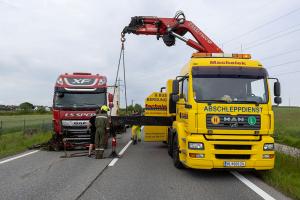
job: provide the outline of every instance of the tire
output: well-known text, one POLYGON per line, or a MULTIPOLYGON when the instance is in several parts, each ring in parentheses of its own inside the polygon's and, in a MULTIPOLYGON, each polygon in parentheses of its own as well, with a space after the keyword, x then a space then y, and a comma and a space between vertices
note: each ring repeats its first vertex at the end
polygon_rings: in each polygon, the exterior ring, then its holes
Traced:
POLYGON ((172 151, 173 153, 173 162, 174 166, 178 169, 182 169, 183 168, 183 164, 180 162, 179 153, 178 137, 176 133, 173 139, 172 151))
POLYGON ((167 142, 168 148, 168 155, 171 157, 173 157, 173 153, 172 142, 172 135, 170 131, 168 133, 168 144, 167 142))
POLYGON ((50 144, 49 148, 50 147, 49 149, 53 151, 61 151, 63 148, 62 136, 58 135, 55 132, 52 136, 51 141, 50 139, 50 144))

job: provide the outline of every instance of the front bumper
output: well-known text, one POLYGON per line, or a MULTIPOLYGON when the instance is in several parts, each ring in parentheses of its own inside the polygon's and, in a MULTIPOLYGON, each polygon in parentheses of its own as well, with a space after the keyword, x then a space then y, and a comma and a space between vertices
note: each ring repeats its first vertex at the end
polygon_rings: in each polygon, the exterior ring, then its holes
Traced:
POLYGON ((201 159, 189 158, 185 160, 187 161, 182 163, 189 168, 200 169, 246 169, 265 170, 269 170, 274 168, 274 157, 273 159, 263 160, 223 160, 215 159, 211 160, 207 159, 201 159), (224 167, 224 161, 245 161, 246 163, 245 167, 224 167))
POLYGON ((263 147, 264 143, 274 143, 274 139, 270 136, 262 136, 260 141, 211 141, 205 140, 204 136, 192 136, 188 136, 187 139, 186 145, 190 142, 204 142, 204 150, 194 150, 188 149, 187 145, 185 153, 181 153, 180 158, 183 164, 189 168, 202 169, 246 169, 265 170, 269 170, 274 168, 275 155, 275 151, 263 151, 263 147), (225 167, 224 162, 245 162, 245 167, 225 167), (204 154, 204 158, 199 158, 191 157, 189 153, 204 154), (264 154, 272 155, 272 158, 263 158, 264 154), (225 148, 223 150, 222 147, 228 146, 238 148, 236 149, 225 148), (245 149, 237 149, 242 146, 248 146, 249 148, 245 149))

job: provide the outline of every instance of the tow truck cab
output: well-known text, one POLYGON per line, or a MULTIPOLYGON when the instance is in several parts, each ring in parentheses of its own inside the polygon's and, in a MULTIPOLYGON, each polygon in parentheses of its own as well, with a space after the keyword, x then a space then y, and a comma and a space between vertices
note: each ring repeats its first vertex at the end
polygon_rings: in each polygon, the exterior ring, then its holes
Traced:
MULTIPOLYGON (((274 131, 274 114, 272 108, 272 103, 268 73, 259 61, 251 60, 250 54, 227 54, 219 53, 215 54, 205 53, 195 53, 188 64, 183 67, 180 75, 174 80, 169 80, 167 86, 167 94, 168 114, 177 116, 168 132, 168 151, 173 157, 175 166, 179 167, 182 165, 192 168, 202 169, 223 168, 249 168, 259 170, 273 169, 275 156, 273 135, 274 131)), ((280 92, 280 84, 277 79, 274 85, 275 104, 281 103, 280 92)))

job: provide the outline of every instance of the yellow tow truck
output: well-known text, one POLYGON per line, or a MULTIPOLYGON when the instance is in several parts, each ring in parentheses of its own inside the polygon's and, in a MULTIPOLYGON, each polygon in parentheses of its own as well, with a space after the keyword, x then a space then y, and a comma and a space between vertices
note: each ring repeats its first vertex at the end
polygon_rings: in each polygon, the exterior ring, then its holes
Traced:
POLYGON ((161 37, 166 46, 175 46, 175 40, 179 39, 199 52, 192 54, 191 59, 182 69, 179 75, 172 80, 168 80, 164 91, 152 93, 145 101, 145 117, 135 118, 125 118, 127 122, 137 123, 146 125, 144 130, 145 134, 145 141, 160 141, 168 143, 168 153, 173 158, 174 164, 177 168, 186 167, 201 169, 226 168, 241 168, 261 170, 268 170, 274 168, 274 114, 272 110, 272 101, 270 79, 274 79, 274 103, 281 104, 280 89, 280 84, 277 78, 270 78, 266 70, 259 61, 251 59, 251 54, 226 54, 192 22, 186 20, 183 12, 177 12, 174 18, 165 18, 141 16, 132 17, 129 25, 125 27, 121 35, 121 41, 125 43, 125 34, 130 33, 148 35, 155 35, 159 40, 161 37), (184 37, 185 33, 189 33, 196 39, 194 40, 184 37))
MULTIPOLYGON (((197 53, 194 53, 188 64, 183 67, 179 76, 174 80, 167 80, 166 92, 162 93, 153 93, 157 96, 166 96, 166 98, 156 98, 156 105, 167 105, 165 116, 175 116, 172 127, 144 126, 145 137, 150 141, 158 141, 157 138, 150 140, 148 135, 154 135, 158 130, 158 135, 162 136, 159 141, 167 141, 169 155, 173 157, 174 165, 179 168, 184 166, 192 168, 202 169, 225 168, 249 168, 259 170, 266 170, 274 168, 274 141, 273 137, 274 129, 274 115, 272 109, 272 102, 268 80, 268 74, 266 70, 259 61, 252 60, 249 54, 198 53, 197 53)), ((275 103, 281 103, 280 92, 280 84, 277 80, 274 84, 275 103)), ((145 115, 150 115, 153 102, 153 98, 148 97, 145 102, 145 115)))

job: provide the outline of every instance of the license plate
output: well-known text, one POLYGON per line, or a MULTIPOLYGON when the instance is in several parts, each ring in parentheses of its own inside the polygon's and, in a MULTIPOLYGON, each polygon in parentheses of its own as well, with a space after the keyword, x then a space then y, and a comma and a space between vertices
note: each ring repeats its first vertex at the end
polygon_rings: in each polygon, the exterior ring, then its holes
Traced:
POLYGON ((235 161, 237 162, 231 161, 224 161, 224 167, 245 167, 246 165, 246 163, 242 161, 235 161))

